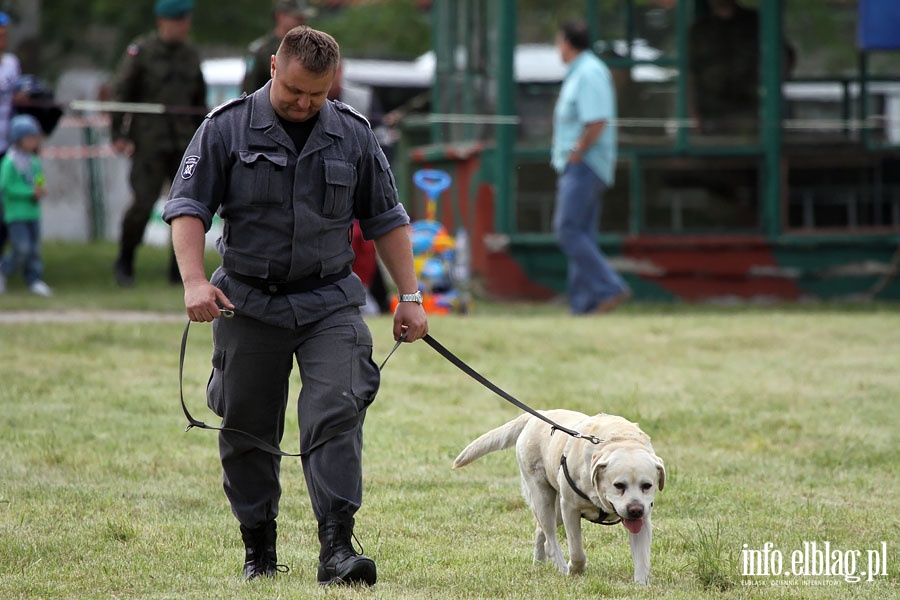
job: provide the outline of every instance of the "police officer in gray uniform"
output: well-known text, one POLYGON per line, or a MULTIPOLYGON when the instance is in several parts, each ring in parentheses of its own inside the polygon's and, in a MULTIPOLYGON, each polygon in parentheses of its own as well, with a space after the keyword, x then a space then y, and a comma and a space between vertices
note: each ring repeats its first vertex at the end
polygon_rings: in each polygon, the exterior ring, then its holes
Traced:
MULTIPOLYGON (((302 465, 321 540, 318 583, 376 583, 375 561, 356 552, 351 545, 355 514, 362 500, 361 467, 362 427, 366 411, 377 393, 381 374, 372 360, 372 337, 359 311, 366 300, 363 284, 351 271, 350 231, 353 219, 358 219, 365 237, 371 239, 402 296, 393 318, 393 338, 413 342, 429 330, 416 278, 405 210, 398 202, 395 184, 387 161, 366 120, 347 105, 326 99, 340 59, 338 44, 329 35, 303 26, 289 31, 271 62, 272 81, 257 91, 212 110, 189 144, 162 216, 172 227, 173 241, 185 289, 185 306, 191 321, 213 321, 213 370, 208 386, 208 404, 223 420, 223 426, 246 432, 276 446, 282 439, 290 373, 296 358, 302 385, 298 401, 302 465), (225 223, 217 246, 223 262, 207 281, 203 267, 204 236, 216 211, 225 223), (220 319, 220 307, 235 308, 234 318, 220 319)), ((277 568, 276 529, 280 493, 278 456, 263 451, 247 436, 221 431, 219 441, 225 492, 240 526, 246 550, 243 577, 274 576, 277 568)))

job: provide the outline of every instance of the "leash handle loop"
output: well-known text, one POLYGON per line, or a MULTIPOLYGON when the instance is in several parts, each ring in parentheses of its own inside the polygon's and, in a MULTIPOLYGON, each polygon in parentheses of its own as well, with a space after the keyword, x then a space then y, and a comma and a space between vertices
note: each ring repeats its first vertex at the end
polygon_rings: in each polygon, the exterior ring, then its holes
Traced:
MULTIPOLYGON (((254 446, 259 449, 274 455, 288 457, 301 457, 304 453, 286 453, 279 448, 247 432, 232 428, 211 426, 193 417, 186 406, 183 390, 183 371, 188 337, 191 321, 188 320, 184 329, 181 342, 179 365, 179 391, 182 410, 188 422, 185 433, 194 428, 239 434, 251 440, 254 446)), ((383 369, 386 362, 407 338, 407 332, 404 331, 378 369, 383 369)), ((228 319, 233 318, 235 314, 234 310, 224 308, 220 308, 221 316, 228 319)))
MULTIPOLYGON (((185 403, 183 389, 183 380, 184 362, 191 320, 188 320, 184 329, 181 342, 179 366, 179 394, 183 412, 188 421, 188 425, 184 431, 187 432, 194 427, 202 429, 239 434, 249 439, 253 444, 258 449, 277 456, 292 457, 301 457, 302 453, 285 453, 277 447, 247 432, 233 428, 212 426, 198 420, 191 415, 185 403)), ((228 309, 220 309, 223 317, 230 318, 234 317, 234 312, 228 309)))
POLYGON ((404 331, 396 342, 391 350, 382 362, 379 367, 379 371, 383 370, 385 365, 394 353, 406 339, 408 335, 408 331, 404 331))

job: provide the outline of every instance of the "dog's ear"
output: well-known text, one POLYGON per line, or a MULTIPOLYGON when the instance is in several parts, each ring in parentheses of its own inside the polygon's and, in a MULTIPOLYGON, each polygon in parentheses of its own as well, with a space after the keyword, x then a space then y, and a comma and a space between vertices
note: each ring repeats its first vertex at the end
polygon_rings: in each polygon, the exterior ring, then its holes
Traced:
POLYGON ((666 474, 664 464, 662 459, 656 456, 656 463, 658 475, 658 489, 663 490, 665 484, 666 474))
POLYGON ((595 490, 600 491, 600 483, 603 475, 608 465, 608 461, 598 453, 592 457, 591 470, 591 478, 592 484, 595 490))

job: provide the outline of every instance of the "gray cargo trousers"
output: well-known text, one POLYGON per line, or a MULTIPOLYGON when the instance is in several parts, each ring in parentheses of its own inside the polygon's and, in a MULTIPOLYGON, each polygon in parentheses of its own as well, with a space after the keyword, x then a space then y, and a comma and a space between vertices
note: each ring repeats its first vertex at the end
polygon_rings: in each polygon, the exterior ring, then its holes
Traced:
MULTIPOLYGON (((366 409, 374 400, 380 381, 379 369, 372 359, 372 336, 357 307, 351 306, 339 310, 317 322, 293 329, 276 327, 239 314, 231 319, 219 318, 213 324, 213 368, 207 388, 207 399, 210 409, 223 419, 221 426, 245 431, 278 447, 283 437, 290 375, 295 358, 298 365, 301 382, 298 404, 302 466, 313 510, 320 524, 329 515, 340 519, 352 517, 360 507, 362 498, 362 430, 366 409)), ((247 528, 256 528, 276 518, 281 494, 280 475, 281 458, 254 447, 252 440, 239 434, 220 431, 219 446, 225 494, 238 521, 247 528)))

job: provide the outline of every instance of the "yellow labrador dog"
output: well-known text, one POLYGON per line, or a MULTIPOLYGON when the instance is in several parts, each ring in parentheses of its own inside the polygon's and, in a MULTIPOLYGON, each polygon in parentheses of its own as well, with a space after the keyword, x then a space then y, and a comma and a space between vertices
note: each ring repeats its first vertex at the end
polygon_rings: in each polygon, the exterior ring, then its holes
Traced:
POLYGON ((649 437, 635 424, 621 417, 604 414, 591 416, 568 410, 548 410, 541 413, 561 425, 587 435, 592 434, 602 441, 598 444, 569 436, 558 431, 551 435, 551 426, 528 413, 484 434, 467 446, 454 461, 453 468, 460 468, 489 453, 515 446, 524 496, 537 520, 534 554, 535 562, 549 560, 564 574, 574 575, 584 572, 586 559, 582 541, 581 519, 607 524, 622 523, 628 531, 634 570, 634 581, 645 585, 650 578, 651 513, 656 492, 663 489, 665 482, 664 462, 654 453, 649 437), (561 522, 565 527, 570 559, 567 566, 555 531, 561 522))

